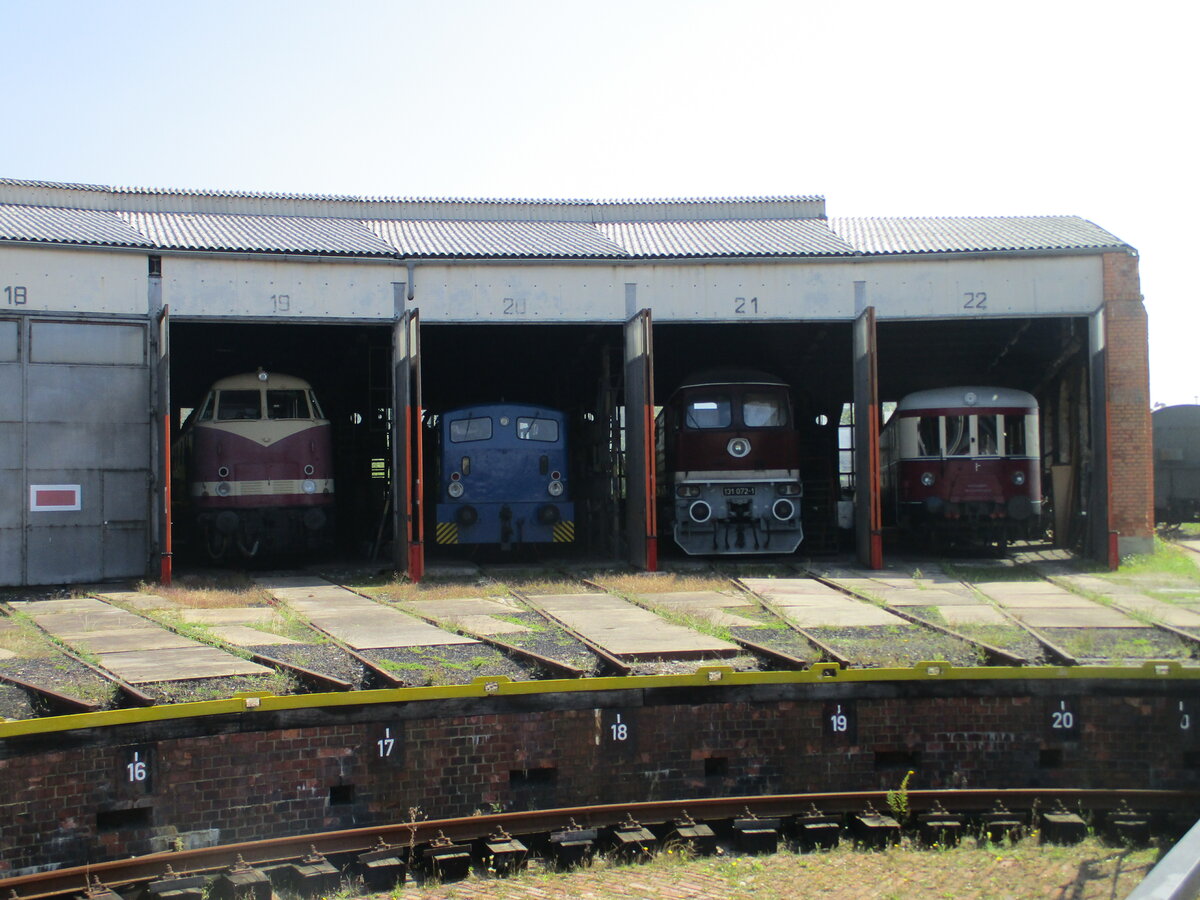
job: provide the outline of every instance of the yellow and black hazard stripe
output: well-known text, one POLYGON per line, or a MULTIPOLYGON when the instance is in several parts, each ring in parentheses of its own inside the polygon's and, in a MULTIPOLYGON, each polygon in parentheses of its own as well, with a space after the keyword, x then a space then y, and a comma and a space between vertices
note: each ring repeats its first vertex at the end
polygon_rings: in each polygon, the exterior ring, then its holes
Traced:
POLYGON ((436 544, 457 544, 459 540, 457 523, 453 522, 438 522, 436 528, 436 544))
POLYGON ((561 542, 565 543, 574 541, 574 523, 571 521, 560 521, 553 526, 553 542, 561 542))

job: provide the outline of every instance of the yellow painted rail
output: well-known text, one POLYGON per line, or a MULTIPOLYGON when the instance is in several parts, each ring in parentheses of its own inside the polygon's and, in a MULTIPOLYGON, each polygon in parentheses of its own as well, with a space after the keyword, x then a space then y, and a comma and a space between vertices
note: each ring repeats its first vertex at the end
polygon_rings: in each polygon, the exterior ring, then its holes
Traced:
POLYGON ((818 663, 802 671, 760 672, 737 672, 726 666, 704 666, 689 674, 606 677, 555 680, 513 681, 504 676, 478 677, 468 684, 281 696, 255 692, 236 694, 228 699, 0 722, 0 739, 75 730, 233 714, 257 715, 264 712, 331 707, 365 706, 443 700, 630 690, 805 684, 955 681, 1066 681, 1101 680, 1190 681, 1200 686, 1200 667, 1182 665, 1176 661, 1147 661, 1137 666, 956 667, 944 661, 927 661, 908 668, 843 668, 835 663, 818 663))

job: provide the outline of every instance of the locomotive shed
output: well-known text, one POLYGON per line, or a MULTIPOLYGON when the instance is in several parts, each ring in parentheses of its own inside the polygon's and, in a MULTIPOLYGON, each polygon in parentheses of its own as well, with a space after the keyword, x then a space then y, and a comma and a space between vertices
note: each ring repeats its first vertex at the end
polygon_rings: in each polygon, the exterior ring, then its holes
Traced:
MULTIPOLYGON (((715 366, 765 370, 790 385, 803 435, 806 541, 785 566, 813 565, 821 583, 757 585, 756 602, 819 651, 778 643, 770 671, 741 671, 719 646, 677 674, 514 680, 494 674, 463 684, 269 694, 0 722, 0 771, 15 826, 0 866, 21 870, 159 849, 398 820, 417 807, 434 816, 655 798, 893 788, 911 767, 927 784, 1195 789, 1200 750, 1195 742, 1196 670, 1175 660, 1064 659, 1030 636, 1063 627, 1077 607, 1057 593, 1023 597, 1001 582, 984 598, 932 583, 911 596, 915 573, 888 573, 878 495, 880 406, 913 391, 953 384, 998 384, 1033 393, 1042 411, 1042 445, 1057 542, 1106 565, 1152 545, 1152 502, 1145 324, 1133 247, 1080 218, 835 219, 818 197, 626 202, 401 200, 146 190, 0 179, 0 582, 26 593, 50 585, 169 579, 185 535, 172 528, 169 451, 182 417, 217 377, 264 368, 309 380, 333 422, 339 554, 422 579, 461 560, 431 540, 425 526, 436 478, 420 416, 486 400, 529 401, 570 413, 578 538, 553 554, 566 563, 603 558, 649 572, 680 561, 654 515, 653 412, 691 372, 715 366), (1002 627, 1024 636, 995 649, 1030 662, 980 665, 937 658, 866 670, 830 661, 940 623, 969 638, 972 628, 1002 627)), ((710 594, 655 598, 649 590, 634 607, 720 616, 733 633, 770 650, 746 603, 710 594)), ((1129 611, 1140 599, 1117 595, 1096 617, 1104 631, 1134 632, 1160 609, 1129 611)), ((485 597, 457 613, 433 605, 407 610, 436 625, 494 615, 485 597)), ((588 602, 565 592, 543 603, 581 638, 597 639, 571 609, 588 602)), ((374 611, 341 633, 347 645, 381 628, 374 611)), ((118 656, 131 638, 123 631, 93 653, 118 656)), ((308 607, 315 624, 338 600, 308 607)), ((229 616, 226 644, 248 624, 229 616)), ((187 650, 161 633, 162 651, 187 650)))
POLYGON ((801 434, 805 554, 854 548, 871 566, 882 564, 877 443, 881 405, 918 389, 959 384, 995 384, 1031 392, 1042 410, 1041 445, 1057 540, 1107 564, 1152 545, 1152 487, 1145 320, 1134 249, 1095 224, 1074 217, 895 219, 831 219, 821 197, 661 201, 375 200, 343 197, 152 190, 0 180, 0 257, 6 294, 0 321, 4 501, 0 522, 0 580, 15 586, 167 575, 175 553, 189 554, 181 490, 168 510, 168 452, 182 419, 217 377, 264 368, 310 380, 333 425, 339 551, 355 559, 373 555, 419 579, 425 563, 455 552, 430 539, 428 521, 439 485, 421 418, 485 399, 546 404, 569 412, 577 536, 559 555, 619 559, 648 570, 675 551, 656 523, 653 414, 685 377, 701 368, 738 367, 768 371, 791 386, 801 434))

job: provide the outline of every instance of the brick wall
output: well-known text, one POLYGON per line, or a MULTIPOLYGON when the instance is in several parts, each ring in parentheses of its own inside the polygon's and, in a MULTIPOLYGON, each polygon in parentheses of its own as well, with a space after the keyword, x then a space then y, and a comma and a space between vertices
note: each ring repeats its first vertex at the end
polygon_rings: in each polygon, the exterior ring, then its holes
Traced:
POLYGON ((915 771, 910 787, 1052 787, 1197 789, 1200 785, 1200 742, 1180 726, 1181 702, 1194 718, 1200 709, 1196 683, 1092 687, 1073 679, 1070 685, 939 683, 926 690, 882 685, 786 686, 710 690, 634 690, 562 696, 537 710, 515 701, 472 702, 455 710, 424 702, 196 719, 4 741, 0 749, 0 873, 53 864, 76 865, 128 854, 309 832, 518 809, 715 796, 895 788, 908 769, 915 771))
POLYGON ((1106 381, 1105 389, 1108 408, 1110 480, 1110 529, 1117 531, 1119 554, 1150 552, 1153 546, 1153 454, 1149 394, 1147 315, 1142 302, 1137 256, 1129 253, 1106 253, 1103 257, 1103 286, 1105 307, 1106 381))

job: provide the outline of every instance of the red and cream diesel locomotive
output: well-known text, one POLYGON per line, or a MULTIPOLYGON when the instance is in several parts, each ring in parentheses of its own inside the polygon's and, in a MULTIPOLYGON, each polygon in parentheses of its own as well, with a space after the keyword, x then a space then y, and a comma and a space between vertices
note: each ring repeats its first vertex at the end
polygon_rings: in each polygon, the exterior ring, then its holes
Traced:
POLYGON ((935 539, 945 538, 1004 543, 1011 539, 1032 538, 1039 533, 1042 508, 1038 405, 1035 397, 1024 391, 999 387, 967 386, 918 391, 903 398, 881 433, 882 488, 886 512, 903 531, 924 532, 935 539))
POLYGON ((299 552, 323 547, 331 541, 334 500, 331 428, 309 383, 300 378, 261 370, 217 380, 183 426, 180 439, 196 535, 214 561, 235 555, 250 558, 262 553, 299 552))
POLYGON ((774 376, 751 370, 717 370, 697 373, 683 381, 664 407, 657 420, 660 525, 671 530, 676 543, 689 555, 786 554, 795 551, 804 537, 800 517, 801 484, 799 466, 800 446, 788 384, 774 376))

